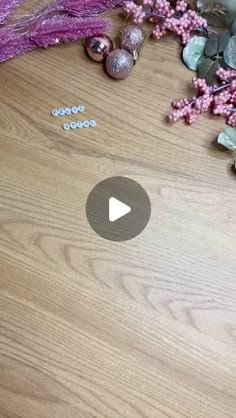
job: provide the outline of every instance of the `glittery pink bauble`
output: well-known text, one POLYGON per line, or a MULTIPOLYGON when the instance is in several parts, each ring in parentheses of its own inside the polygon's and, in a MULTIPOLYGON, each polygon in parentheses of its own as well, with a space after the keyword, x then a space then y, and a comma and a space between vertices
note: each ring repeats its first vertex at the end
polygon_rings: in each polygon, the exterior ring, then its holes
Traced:
POLYGON ((106 60, 106 70, 109 75, 113 78, 118 79, 123 79, 127 77, 131 72, 133 68, 134 62, 132 55, 130 53, 123 49, 119 49, 117 48, 112 51, 108 56, 106 60))
POLYGON ((142 46, 144 42, 145 38, 145 33, 138 25, 132 24, 126 26, 121 30, 119 39, 120 47, 128 51, 132 54, 134 52, 139 50, 142 46))
POLYGON ((90 37, 85 40, 85 48, 87 53, 91 59, 97 62, 102 62, 108 55, 112 50, 113 48, 113 44, 111 39, 106 35, 97 35, 99 36, 94 36, 90 37))

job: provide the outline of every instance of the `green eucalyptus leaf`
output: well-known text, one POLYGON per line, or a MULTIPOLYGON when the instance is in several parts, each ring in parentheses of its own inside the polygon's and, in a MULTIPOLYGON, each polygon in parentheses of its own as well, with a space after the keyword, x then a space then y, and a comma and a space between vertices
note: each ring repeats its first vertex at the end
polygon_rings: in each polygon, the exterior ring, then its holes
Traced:
POLYGON ((190 69, 194 71, 196 71, 198 67, 199 61, 204 55, 205 46, 207 41, 205 37, 195 36, 189 40, 189 41, 183 50, 183 60, 186 66, 190 69))
POLYGON ((231 34, 234 35, 236 34, 236 19, 235 19, 232 24, 231 29, 231 34))
POLYGON ((236 69, 236 35, 235 35, 231 37, 227 47, 226 48, 224 52, 224 60, 226 63, 226 64, 232 68, 236 69))
POLYGON ((208 57, 213 57, 218 55, 222 53, 225 49, 229 43, 230 39, 230 32, 228 31, 223 31, 212 36, 207 40, 205 48, 205 55, 208 57))
POLYGON ((222 145, 226 147, 228 149, 232 151, 236 151, 236 128, 228 128, 219 134, 217 142, 222 145))
POLYGON ((220 64, 218 60, 214 61, 213 61, 209 58, 205 58, 203 59, 202 59, 198 67, 198 77, 201 78, 206 79, 207 83, 209 85, 217 83, 217 78, 216 71, 220 68, 220 64))
POLYGON ((212 57, 216 55, 218 51, 218 34, 216 34, 212 36, 207 40, 205 50, 205 55, 208 57, 212 57))
POLYGON ((218 43, 218 53, 223 53, 228 44, 230 40, 230 32, 231 31, 228 30, 224 31, 219 34, 218 43))
POLYGON ((220 67, 226 70, 230 68, 225 62, 223 57, 219 59, 220 67))

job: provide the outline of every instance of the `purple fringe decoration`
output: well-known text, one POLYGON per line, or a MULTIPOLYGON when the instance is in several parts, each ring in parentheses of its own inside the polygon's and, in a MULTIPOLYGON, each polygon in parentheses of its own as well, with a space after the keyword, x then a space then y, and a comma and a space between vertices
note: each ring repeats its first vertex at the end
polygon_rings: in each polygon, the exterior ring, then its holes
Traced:
MULTIPOLYGON (((121 0, 54 0, 47 6, 40 9, 36 9, 30 14, 13 19, 7 24, 0 29, 0 62, 4 62, 21 54, 27 53, 35 48, 52 46, 64 42, 68 42, 103 33, 109 28, 109 22, 99 16, 110 10, 117 7, 121 4, 121 0)), ((4 16, 4 20, 10 17, 15 8, 21 4, 24 0, 0 0, 2 3, 0 7, 0 18, 4 16)))

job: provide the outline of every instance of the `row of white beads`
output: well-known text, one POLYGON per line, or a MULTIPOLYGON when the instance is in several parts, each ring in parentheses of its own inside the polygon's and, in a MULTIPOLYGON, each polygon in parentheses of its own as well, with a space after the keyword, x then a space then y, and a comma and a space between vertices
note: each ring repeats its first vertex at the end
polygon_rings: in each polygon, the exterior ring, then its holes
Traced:
POLYGON ((78 106, 66 107, 57 109, 53 109, 51 113, 52 113, 53 116, 62 116, 74 114, 81 113, 85 111, 85 107, 84 105, 80 105, 78 106))
POLYGON ((97 126, 96 125, 96 121, 94 120, 86 120, 82 121, 66 123, 63 126, 63 128, 64 130, 77 129, 93 127, 97 126))

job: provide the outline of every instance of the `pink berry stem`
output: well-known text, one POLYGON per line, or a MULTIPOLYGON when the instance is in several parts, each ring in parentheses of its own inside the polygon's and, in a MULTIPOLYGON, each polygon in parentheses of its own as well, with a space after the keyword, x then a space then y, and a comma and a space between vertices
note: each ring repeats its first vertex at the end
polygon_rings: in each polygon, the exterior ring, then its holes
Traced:
POLYGON ((222 85, 214 89, 213 88, 212 94, 214 94, 220 91, 225 89, 226 88, 230 86, 230 83, 226 83, 222 85))
POLYGON ((162 19, 166 19, 166 16, 153 12, 145 12, 145 15, 148 17, 156 17, 162 19))
MULTIPOLYGON (((166 16, 156 13, 152 11, 150 12, 145 12, 145 17, 148 18, 152 17, 157 18, 163 20, 167 19, 166 18, 166 16)), ((198 27, 200 28, 196 28, 195 32, 201 32, 207 36, 209 36, 210 33, 215 33, 209 31, 208 28, 204 28, 198 27)), ((175 14, 173 17, 173 18, 178 19, 180 19, 182 16, 183 15, 175 14)))
POLYGON ((236 70, 227 70, 220 68, 216 73, 222 83, 220 86, 208 86, 205 79, 202 79, 194 77, 192 83, 194 88, 198 90, 196 97, 178 99, 172 102, 172 110, 169 115, 169 119, 171 122, 175 122, 183 118, 187 123, 192 124, 200 114, 205 113, 209 111, 215 115, 219 115, 223 116, 227 119, 227 123, 233 127, 236 127, 236 70))
POLYGON ((144 20, 147 20, 154 24, 154 28, 152 34, 154 38, 159 39, 161 38, 170 32, 174 33, 180 37, 180 41, 184 45, 188 42, 193 32, 199 32, 204 33, 207 37, 208 33, 208 23, 206 19, 201 16, 194 10, 188 7, 188 4, 186 0, 177 0, 174 5, 170 0, 142 0, 137 4, 135 0, 126 0, 124 8, 128 15, 133 18, 134 23, 138 24, 142 24, 144 20), (147 5, 150 8, 147 10, 147 5))
MULTIPOLYGON (((224 84, 218 87, 214 88, 212 86, 212 90, 210 91, 210 95, 213 95, 225 89, 230 86, 230 83, 225 83, 227 84, 224 84)), ((190 99, 189 104, 189 106, 193 106, 196 103, 197 97, 193 99, 190 99)))

